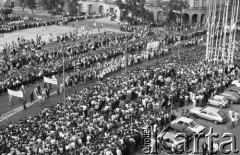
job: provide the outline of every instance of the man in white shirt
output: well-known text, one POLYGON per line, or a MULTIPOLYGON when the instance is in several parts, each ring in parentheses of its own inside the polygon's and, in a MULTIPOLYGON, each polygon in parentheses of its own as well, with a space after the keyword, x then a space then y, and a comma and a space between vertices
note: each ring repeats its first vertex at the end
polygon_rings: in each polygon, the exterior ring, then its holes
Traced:
POLYGON ((109 150, 111 149, 107 149, 107 152, 106 150, 105 155, 113 155, 113 153, 109 150))
POLYGON ((119 147, 117 147, 116 152, 117 155, 122 155, 122 153, 119 147))

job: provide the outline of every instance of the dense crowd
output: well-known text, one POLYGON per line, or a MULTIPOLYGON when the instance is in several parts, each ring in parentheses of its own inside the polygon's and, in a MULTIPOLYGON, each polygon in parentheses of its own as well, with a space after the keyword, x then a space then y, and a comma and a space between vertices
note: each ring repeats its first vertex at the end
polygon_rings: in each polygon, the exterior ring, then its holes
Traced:
MULTIPOLYGON (((144 66, 131 71, 126 74, 101 81, 81 91, 68 96, 65 104, 61 99, 56 105, 45 108, 35 117, 31 117, 25 118, 15 124, 11 124, 6 128, 0 131, 1 146, 0 146, 2 153, 19 154, 33 154, 37 152, 39 154, 73 154, 75 153, 85 155, 109 155, 113 154, 120 155, 128 155, 136 149, 140 147, 142 143, 141 131, 143 126, 156 124, 161 128, 168 123, 170 118, 176 114, 175 108, 184 106, 192 102, 194 106, 204 106, 207 99, 216 94, 224 90, 239 73, 239 69, 232 65, 227 68, 220 64, 216 65, 204 62, 204 56, 205 46, 201 45, 197 45, 186 50, 180 53, 180 58, 174 55, 155 63, 144 66)), ((114 66, 114 62, 108 66, 114 66)))
POLYGON ((67 17, 59 18, 43 20, 39 18, 29 18, 27 19, 23 17, 18 20, 14 21, 11 21, 4 24, 0 26, 0 33, 9 33, 13 31, 25 29, 39 27, 43 27, 53 25, 65 25, 69 22, 77 21, 85 19, 85 16, 71 16, 67 17))
MULTIPOLYGON (((37 45, 41 44, 39 40, 35 41, 27 41, 21 46, 28 45, 27 48, 23 48, 23 54, 19 54, 19 53, 16 49, 11 47, 6 49, 11 52, 4 52, 3 62, 0 65, 0 73, 1 71, 0 79, 0 94, 6 91, 7 88, 11 89, 15 89, 19 88, 23 84, 27 84, 35 82, 36 80, 40 80, 44 76, 50 76, 61 73, 63 68, 62 64, 63 52, 65 59, 65 65, 66 71, 74 70, 74 63, 71 62, 76 62, 80 67, 89 68, 90 66, 99 62, 101 65, 104 60, 124 54, 122 50, 115 50, 121 47, 128 41, 132 40, 128 46, 132 49, 139 50, 145 47, 147 43, 153 40, 160 40, 162 45, 169 45, 178 41, 177 37, 174 36, 170 37, 166 37, 168 33, 164 33, 160 30, 150 30, 146 29, 146 32, 142 34, 136 34, 117 36, 113 35, 109 37, 103 36, 99 36, 93 35, 97 40, 84 42, 79 42, 74 45, 68 45, 65 51, 60 49, 46 50, 41 50, 41 45, 39 46, 37 45), (149 31, 153 31, 154 35, 149 36, 145 35, 149 31), (6 53, 11 53, 11 56, 10 56, 6 53)), ((159 53, 167 52, 172 49, 166 46, 161 48, 159 53)), ((64 35, 60 41, 65 41, 70 38, 75 37, 70 35, 68 36, 64 35)), ((187 37, 183 37, 182 40, 189 39, 194 36, 190 35, 187 37)), ((89 36, 82 36, 87 40, 89 36)), ((99 72, 95 68, 93 72, 99 72)), ((25 39, 19 38, 20 42, 25 39)), ((198 35, 202 35, 205 33, 201 33, 198 35)), ((194 42, 195 45, 198 42, 194 42)), ((156 53, 158 53, 157 49, 156 53)))

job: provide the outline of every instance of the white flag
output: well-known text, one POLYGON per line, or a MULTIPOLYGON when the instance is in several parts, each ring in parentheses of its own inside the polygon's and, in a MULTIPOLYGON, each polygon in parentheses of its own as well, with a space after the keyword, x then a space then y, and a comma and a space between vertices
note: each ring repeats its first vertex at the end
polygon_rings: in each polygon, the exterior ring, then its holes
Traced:
POLYGON ((20 91, 15 91, 8 89, 8 94, 11 96, 20 97, 18 98, 23 98, 23 92, 19 90, 20 91))
POLYGON ((174 13, 181 14, 180 11, 173 10, 174 13))
POLYGON ((58 84, 57 79, 53 77, 54 78, 49 79, 51 78, 44 77, 44 82, 53 84, 57 85, 58 84))

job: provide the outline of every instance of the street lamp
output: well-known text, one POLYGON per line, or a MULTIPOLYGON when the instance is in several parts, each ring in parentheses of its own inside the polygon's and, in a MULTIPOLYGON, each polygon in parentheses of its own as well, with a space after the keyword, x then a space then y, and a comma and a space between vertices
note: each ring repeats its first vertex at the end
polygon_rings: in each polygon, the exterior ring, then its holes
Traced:
POLYGON ((65 86, 65 55, 64 51, 65 51, 64 45, 61 41, 62 50, 63 58, 63 87, 64 101, 64 106, 66 103, 66 96, 65 93, 66 95, 65 86))
POLYGON ((179 31, 180 38, 178 48, 178 56, 180 62, 180 50, 181 42, 182 28, 182 10, 180 11, 173 10, 174 13, 179 14, 180 14, 180 33, 179 31))

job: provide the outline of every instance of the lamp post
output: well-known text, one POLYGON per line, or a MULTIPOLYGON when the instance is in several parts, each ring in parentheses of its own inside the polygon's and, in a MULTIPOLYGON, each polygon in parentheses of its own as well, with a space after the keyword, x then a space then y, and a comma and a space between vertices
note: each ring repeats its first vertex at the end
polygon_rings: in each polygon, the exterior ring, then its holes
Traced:
POLYGON ((182 11, 181 9, 180 16, 180 43, 178 49, 178 56, 180 62, 180 54, 181 42, 182 28, 182 11))
POLYGON ((65 55, 64 50, 65 52, 64 45, 61 41, 62 48, 63 60, 63 87, 64 101, 64 106, 66 102, 66 97, 65 92, 66 94, 65 87, 65 55))

